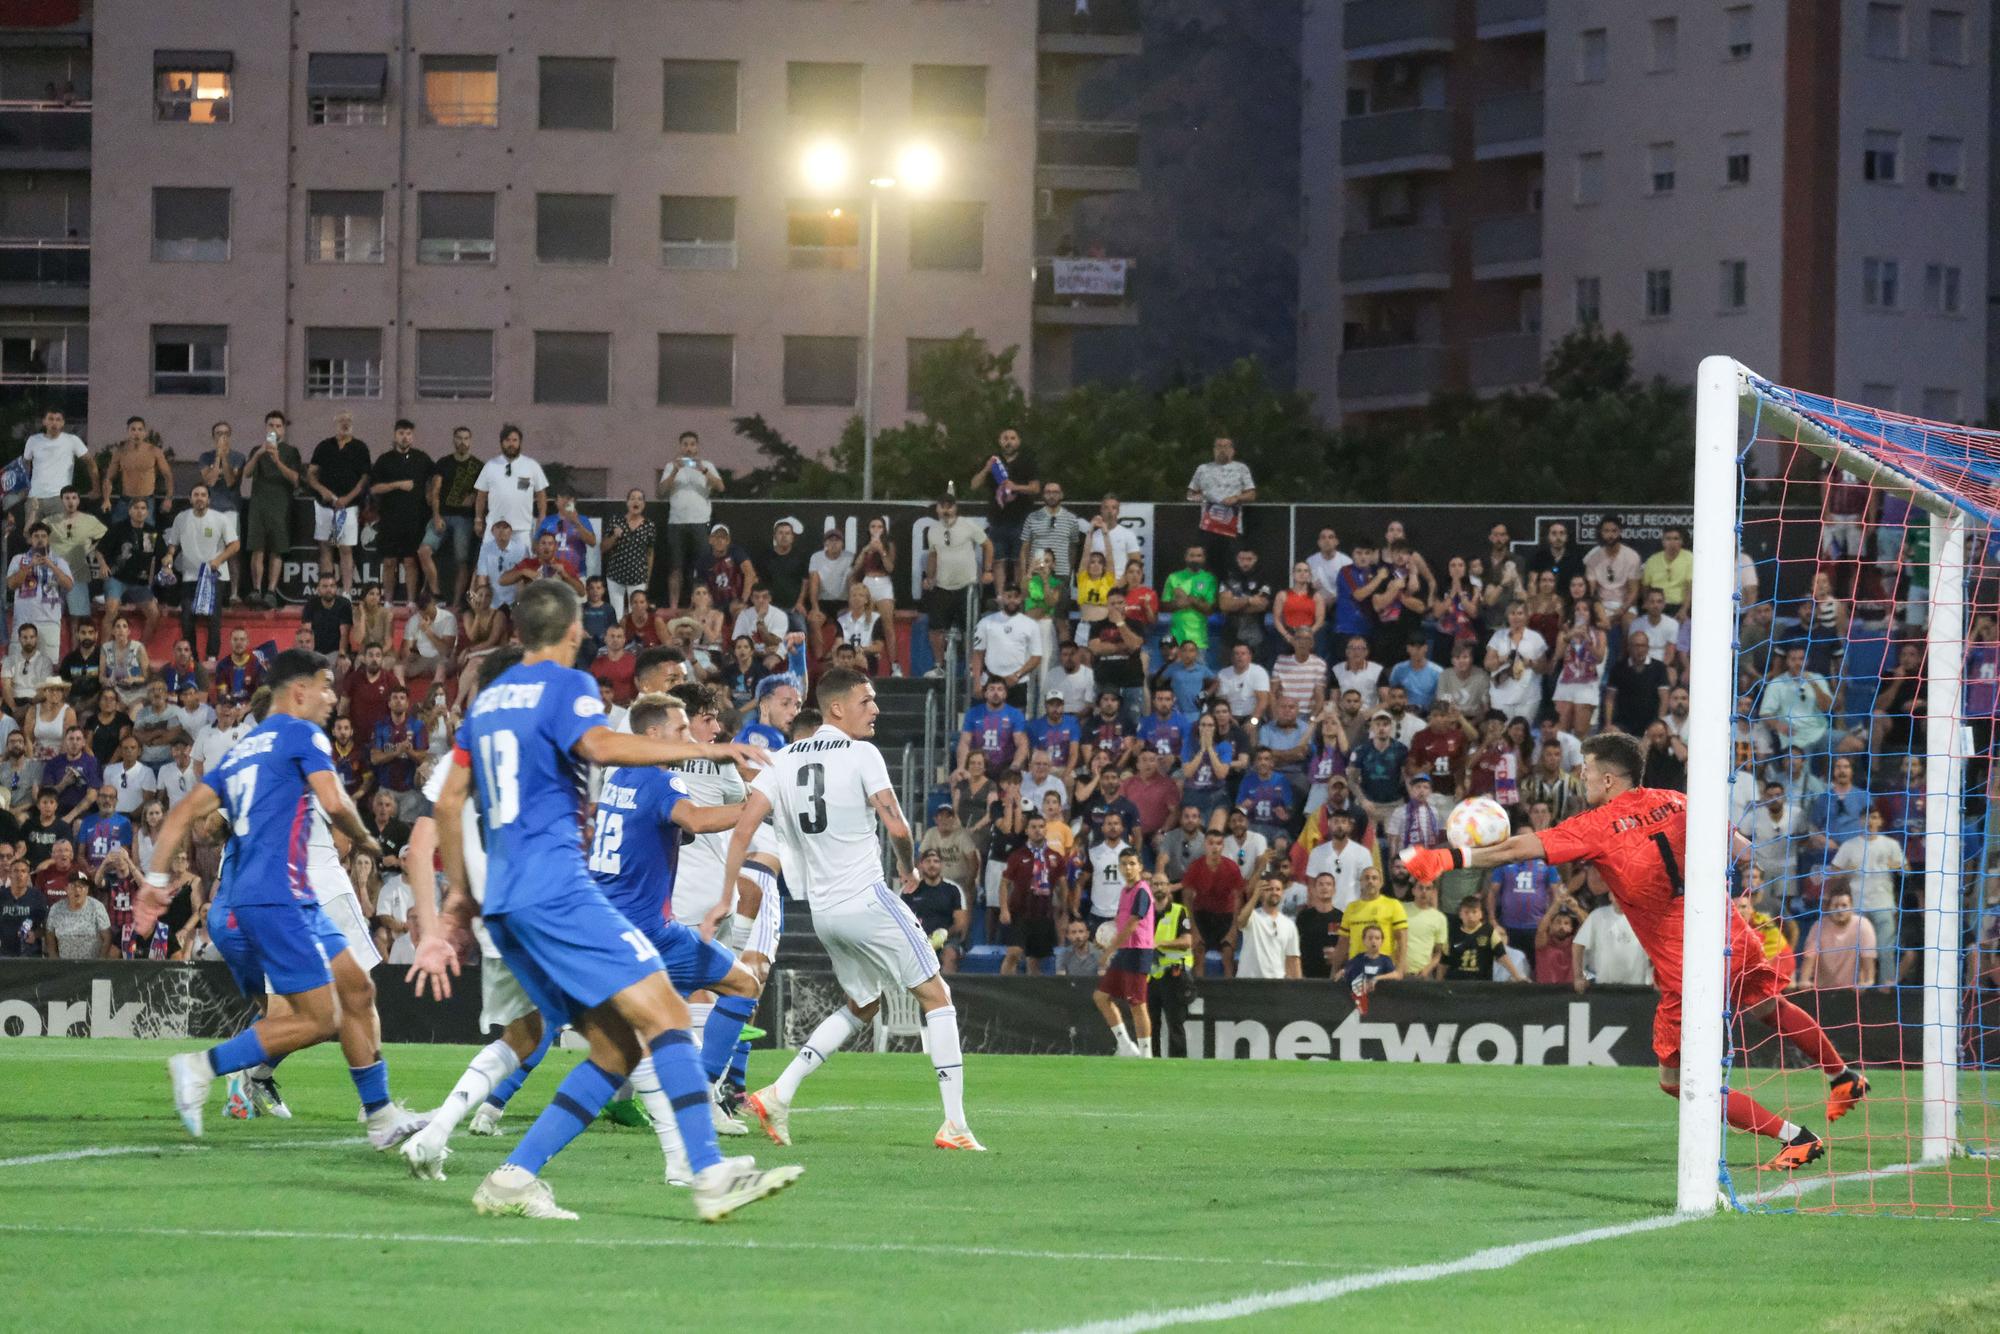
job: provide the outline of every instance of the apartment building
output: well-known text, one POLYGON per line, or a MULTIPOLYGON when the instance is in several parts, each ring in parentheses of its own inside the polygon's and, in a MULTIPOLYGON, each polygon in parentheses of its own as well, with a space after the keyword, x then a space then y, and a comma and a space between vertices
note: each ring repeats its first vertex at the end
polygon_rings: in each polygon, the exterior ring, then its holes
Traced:
POLYGON ((1308 219, 1301 306, 1304 383, 1341 415, 1415 407, 1441 391, 1495 392, 1534 381, 1546 346, 1583 324, 1625 333, 1643 373, 1688 381, 1701 356, 1720 351, 1794 384, 1905 411, 1963 420, 1985 413, 1987 326, 1974 295, 1989 290, 1991 13, 1961 0, 1655 0, 1428 0, 1418 3, 1354 0, 1307 21, 1311 68, 1340 86, 1307 93, 1308 219))
MULTIPOLYGON (((87 283, 58 286, 61 301, 17 302, 3 264, 28 262, 0 242, 0 381, 9 360, 60 369, 85 399, 96 439, 136 411, 187 450, 221 417, 247 423, 284 406, 309 440, 344 405, 379 436, 398 414, 418 420, 424 443, 442 449, 450 425, 469 424, 484 448, 504 421, 520 421, 538 455, 609 471, 614 486, 640 482, 679 430, 697 429, 724 461, 745 462, 730 419, 759 412, 806 450, 826 449, 862 400, 870 178, 891 178, 901 147, 922 140, 943 162, 934 190, 881 187, 874 393, 880 421, 908 409, 910 365, 934 342, 970 330, 993 346, 1029 345, 1034 326, 1038 9, 960 0, 669 0, 642 6, 345 0, 295 7, 194 0, 96 0, 67 31, 44 30, 0 53, 0 97, 49 90, 58 51, 78 51, 87 148, 57 142, 63 85, 27 118, 42 141, 27 165, 0 154, 0 233, 25 216, 49 242, 59 213, 87 244, 87 283), (808 183, 800 163, 807 144, 832 137, 849 150, 853 180, 832 191, 808 183)), ((35 264, 76 264, 45 244, 35 264)))

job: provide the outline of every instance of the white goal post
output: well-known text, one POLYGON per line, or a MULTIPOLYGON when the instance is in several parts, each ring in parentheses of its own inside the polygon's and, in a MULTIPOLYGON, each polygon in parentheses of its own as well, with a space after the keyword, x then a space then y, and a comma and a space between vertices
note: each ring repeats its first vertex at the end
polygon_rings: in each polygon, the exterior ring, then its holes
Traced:
POLYGON ((1731 873, 1729 797, 1733 769, 1738 605, 1737 584, 1746 406, 1784 424, 1784 436, 1875 487, 1900 493, 1930 515, 1926 670, 1922 1061, 1923 1110, 1919 1161, 1940 1162, 1956 1149, 1960 991, 1962 755, 1960 707, 1965 656, 1965 587, 1968 509, 1948 494, 1860 448, 1793 407, 1770 383, 1728 356, 1704 358, 1697 376, 1690 674, 1690 736, 1677 1197, 1681 1213, 1710 1213, 1718 1207, 1723 1158, 1723 1092, 1728 895, 1720 891, 1731 873))

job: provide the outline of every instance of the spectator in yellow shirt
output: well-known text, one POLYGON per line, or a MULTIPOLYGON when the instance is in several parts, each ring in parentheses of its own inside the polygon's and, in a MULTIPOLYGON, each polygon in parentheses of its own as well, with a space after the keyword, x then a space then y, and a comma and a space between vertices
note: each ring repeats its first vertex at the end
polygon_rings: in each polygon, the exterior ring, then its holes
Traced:
POLYGON ((1677 526, 1669 526, 1662 533, 1662 549, 1646 559, 1642 567, 1642 588, 1662 590, 1667 614, 1678 619, 1684 610, 1690 595, 1694 563, 1692 553, 1687 550, 1685 530, 1677 526))
POLYGON ((1398 970, 1402 970, 1408 931, 1408 915, 1402 902, 1383 895, 1383 875, 1377 867, 1369 866, 1360 873, 1360 896, 1343 911, 1340 925, 1341 937, 1333 963, 1334 972, 1341 972, 1349 958, 1362 954, 1361 932, 1369 925, 1379 926, 1383 932, 1384 951, 1398 970))

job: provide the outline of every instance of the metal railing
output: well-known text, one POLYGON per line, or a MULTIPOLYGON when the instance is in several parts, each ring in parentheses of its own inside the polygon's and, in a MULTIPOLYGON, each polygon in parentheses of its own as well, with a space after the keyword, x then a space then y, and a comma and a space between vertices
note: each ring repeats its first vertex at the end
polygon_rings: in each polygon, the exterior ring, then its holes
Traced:
POLYGON ((426 101, 423 105, 423 123, 427 125, 453 128, 474 127, 497 127, 499 106, 497 99, 451 101, 426 101))
POLYGON ((1038 127, 1039 162, 1047 166, 1114 168, 1137 168, 1139 155, 1139 127, 1136 121, 1101 121, 1042 119, 1038 127))
POLYGON ((306 380, 306 397, 311 398, 380 398, 382 390, 382 375, 379 365, 365 364, 352 368, 342 366, 309 368, 306 380))
POLYGON ((309 263, 382 263, 385 257, 384 241, 379 234, 373 237, 352 236, 337 234, 316 237, 306 257, 309 263))
POLYGON ((0 238, 0 283, 63 287, 72 286, 87 286, 90 280, 90 243, 87 239, 67 238, 0 238))
POLYGON ((361 99, 337 97, 314 97, 309 102, 309 123, 315 125, 338 126, 378 126, 387 124, 387 102, 380 99, 361 99))
POLYGON ((428 374, 420 371, 416 378, 416 390, 418 398, 442 400, 492 400, 494 393, 494 380, 492 375, 456 375, 428 374))
POLYGON ((938 690, 926 688, 925 694, 923 751, 926 781, 926 785, 936 782, 940 767, 938 747, 941 732, 939 694, 938 690))
POLYGON ((67 104, 42 100, 0 100, 0 150, 88 151, 91 139, 92 109, 88 102, 67 104))
POLYGON ((665 268, 692 270, 734 270, 738 263, 738 243, 732 241, 661 241, 661 263, 665 268))
POLYGON ((495 244, 492 238, 426 238, 419 241, 418 259, 420 263, 493 263, 495 258, 495 244))

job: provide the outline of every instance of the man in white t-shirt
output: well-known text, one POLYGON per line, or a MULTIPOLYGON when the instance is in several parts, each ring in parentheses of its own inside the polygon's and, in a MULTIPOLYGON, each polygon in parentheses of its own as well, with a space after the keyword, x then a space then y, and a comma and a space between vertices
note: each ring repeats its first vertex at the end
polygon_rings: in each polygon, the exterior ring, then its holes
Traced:
POLYGON ((1359 897, 1361 873, 1374 864, 1373 856, 1366 848, 1351 838, 1352 820, 1348 814, 1336 811, 1327 818, 1331 835, 1314 846, 1307 858, 1306 877, 1309 882, 1321 874, 1332 874, 1336 886, 1333 910, 1340 912, 1359 897))
POLYGON ((206 774, 214 771, 228 752, 254 725, 240 702, 225 694, 217 703, 218 716, 216 724, 203 733, 196 741, 192 751, 192 757, 199 773, 206 774))
POLYGON ((774 605, 769 585, 761 582, 752 587, 749 604, 738 613, 731 631, 732 639, 749 637, 760 652, 784 652, 790 628, 790 622, 786 612, 774 605))
POLYGON ((17 636, 21 625, 31 623, 37 626, 43 641, 52 646, 61 644, 61 634, 68 594, 75 581, 67 562, 50 553, 50 529, 46 522, 37 519, 28 528, 29 549, 13 558, 8 567, 6 585, 14 601, 14 632, 17 636))
POLYGON ((1216 672, 1217 694, 1230 705, 1232 713, 1247 726, 1253 726, 1269 714, 1271 684, 1269 675, 1265 668, 1255 662, 1249 645, 1239 643, 1232 648, 1230 665, 1216 672))
POLYGON ((1653 979, 1652 965, 1630 924, 1614 898, 1590 913, 1572 939, 1574 989, 1581 993, 1592 983, 1608 985, 1648 985, 1653 979))
POLYGON ((516 600, 523 585, 503 583, 502 576, 528 559, 530 548, 526 534, 513 526, 510 520, 503 518, 496 520, 482 542, 475 566, 475 577, 486 581, 491 589, 491 606, 495 608, 510 606, 516 600))
POLYGON ((1338 590, 1337 578, 1341 569, 1352 564, 1352 558, 1339 549, 1338 533, 1331 526, 1319 530, 1315 551, 1305 558, 1316 589, 1331 607, 1337 596, 1338 590))
POLYGON ((103 786, 115 790, 116 813, 132 816, 140 809, 149 795, 157 789, 158 781, 153 770, 140 760, 140 743, 136 737, 128 733, 121 742, 113 762, 105 766, 103 772, 103 786))
POLYGON ((1026 706, 1026 678, 1040 666, 1044 638, 1039 624, 1021 612, 1021 596, 1018 587, 1010 587, 1001 594, 1000 609, 983 617, 974 628, 970 664, 975 693, 989 680, 1000 679, 1008 689, 1008 702, 1018 708, 1026 706))
POLYGON ((1053 773, 1051 753, 1045 749, 1038 749, 1032 752, 1027 775, 1023 778, 1021 796, 1023 807, 1028 812, 1041 812, 1044 797, 1053 792, 1067 807, 1068 800, 1067 789, 1061 777, 1053 773))
POLYGON ((1641 596, 1642 613, 1633 619, 1629 630, 1645 632, 1649 641, 1649 655, 1652 660, 1671 667, 1674 661, 1676 643, 1679 632, 1679 621, 1665 614, 1664 592, 1655 588, 1645 590, 1641 596))
POLYGON ((903 886, 913 880, 913 841, 880 752, 870 741, 880 711, 872 683, 858 672, 837 668, 827 671, 817 688, 817 704, 825 720, 819 731, 778 751, 752 784, 731 841, 723 879, 725 899, 729 899, 758 829, 768 815, 778 839, 785 878, 795 894, 803 891, 847 1002, 820 1023, 775 1083, 747 1096, 746 1103, 776 1142, 789 1145, 789 1108, 802 1081, 875 1017, 887 988, 908 989, 922 1010, 927 1052, 934 1066, 946 1119, 932 1141, 940 1148, 984 1151, 966 1124, 963 1102, 963 1059, 957 1017, 934 948, 900 895, 884 879, 876 817, 889 835, 903 886))
POLYGON ((1875 976, 1879 985, 1890 986, 1898 980, 1898 949, 1900 940, 1898 878, 1908 866, 1900 843, 1883 832, 1884 818, 1881 810, 1868 810, 1865 831, 1841 843, 1832 861, 1833 870, 1845 875, 1858 912, 1871 923, 1879 957, 1875 976))
POLYGON ((1109 811, 1105 813, 1102 834, 1090 843, 1084 857, 1088 875, 1088 890, 1080 905, 1087 926, 1093 937, 1101 925, 1116 918, 1124 888, 1119 859, 1133 847, 1126 839, 1123 816, 1115 811, 1109 811))
POLYGON ((94 494, 99 486, 96 464, 85 442, 67 430, 63 412, 50 409, 43 414, 42 429, 26 439, 22 456, 30 468, 30 480, 24 521, 31 524, 44 510, 55 511, 61 491, 74 483, 76 461, 83 460, 89 481, 88 492, 94 494))
POLYGON ((1079 570, 1091 552, 1099 552, 1105 556, 1105 571, 1115 579, 1121 578, 1128 561, 1141 553, 1141 543, 1136 531, 1122 525, 1120 518, 1121 502, 1115 495, 1107 495, 1101 500, 1099 513, 1092 518, 1084 534, 1083 546, 1078 558, 1079 570))
POLYGON ((423 675, 441 679, 450 673, 456 664, 458 622, 453 612, 440 604, 432 590, 426 589, 417 596, 415 609, 405 623, 402 666, 405 677, 423 675))
MULTIPOLYGON (((520 427, 508 423, 501 428, 501 453, 485 463, 475 483, 475 536, 484 536, 490 527, 504 519, 522 540, 536 532, 541 519, 546 517, 548 480, 540 464, 523 453, 523 437, 520 427)), ((502 605, 496 595, 495 605, 502 605)))
POLYGON ((670 607, 681 607, 684 581, 693 582, 695 569, 707 552, 707 539, 713 516, 712 497, 725 490, 725 481, 713 464, 700 456, 700 439, 696 431, 683 431, 679 438, 677 456, 663 468, 655 491, 669 503, 662 541, 666 566, 670 607))
POLYGON ((1361 695, 1363 712, 1372 712, 1378 705, 1379 688, 1383 673, 1383 667, 1368 658, 1369 645, 1366 637, 1355 635, 1346 640, 1343 660, 1332 667, 1332 674, 1340 691, 1354 690, 1361 695))
POLYGON ((1248 900, 1238 914, 1240 938, 1237 950, 1236 977, 1251 979, 1299 979, 1301 975, 1301 942, 1296 923, 1280 911, 1287 884, 1282 875, 1259 882, 1255 895, 1248 900))
MULTIPOLYGON (((193 756, 193 742, 185 735, 176 735, 171 744, 171 759, 160 765, 152 776, 152 790, 157 791, 168 810, 201 780, 193 756)), ((203 735, 217 730, 211 726, 203 735)))

